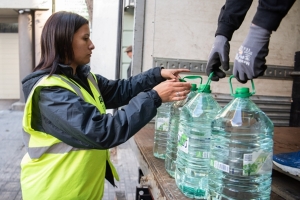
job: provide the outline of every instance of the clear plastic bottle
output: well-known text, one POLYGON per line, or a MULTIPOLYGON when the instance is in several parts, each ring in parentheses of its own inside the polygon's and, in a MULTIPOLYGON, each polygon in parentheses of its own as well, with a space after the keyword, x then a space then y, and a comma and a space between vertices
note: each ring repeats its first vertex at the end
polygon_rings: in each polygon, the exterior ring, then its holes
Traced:
POLYGON ((211 122, 221 108, 211 94, 210 85, 200 85, 197 95, 184 106, 181 111, 178 138, 178 149, 176 163, 175 180, 176 184, 182 193, 189 198, 202 199, 207 199, 208 195, 208 172, 210 167, 209 160, 211 130, 211 122))
POLYGON ((169 130, 170 124, 170 109, 172 102, 165 102, 167 103, 162 103, 162 105, 157 109, 157 113, 155 119, 155 131, 154 138, 153 155, 158 158, 163 159, 165 159, 166 148, 167 140, 167 134, 169 130))
POLYGON ((176 164, 177 153, 178 137, 178 131, 180 114, 182 107, 197 94, 197 85, 195 84, 190 84, 192 85, 191 90, 186 99, 179 101, 173 102, 171 106, 171 110, 170 127, 168 134, 168 137, 166 149, 165 166, 166 170, 170 176, 174 178, 175 174, 176 164))
POLYGON ((273 133, 274 127, 272 121, 257 106, 249 97, 255 93, 254 85, 252 80, 252 86, 253 92, 249 93, 249 88, 244 87, 236 88, 234 95, 233 93, 230 76, 229 82, 231 87, 231 94, 235 97, 232 101, 224 107, 212 122, 211 163, 211 169, 209 175, 209 191, 210 195, 209 199, 262 199, 270 199, 271 185, 272 162, 273 146, 273 133))

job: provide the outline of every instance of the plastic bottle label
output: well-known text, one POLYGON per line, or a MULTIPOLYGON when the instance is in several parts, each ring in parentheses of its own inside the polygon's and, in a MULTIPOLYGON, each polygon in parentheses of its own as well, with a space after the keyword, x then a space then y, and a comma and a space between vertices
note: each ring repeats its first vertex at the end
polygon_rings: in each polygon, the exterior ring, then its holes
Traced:
POLYGON ((272 153, 266 152, 265 152, 262 150, 248 154, 244 154, 243 157, 243 175, 246 176, 259 174, 263 174, 264 172, 272 170, 272 153))
MULTIPOLYGON (((272 153, 268 152, 265 152, 262 150, 259 151, 247 154, 243 154, 243 171, 241 175, 245 176, 249 176, 254 175, 267 173, 272 170, 272 153)), ((236 170, 234 168, 230 168, 229 165, 223 163, 216 160, 210 160, 210 165, 215 168, 222 171, 229 173, 229 172, 234 175, 236 170)))
POLYGON ((188 147, 189 139, 186 134, 183 133, 181 126, 179 127, 178 136, 178 150, 180 150, 186 153, 188 153, 188 147))
POLYGON ((201 158, 209 158, 210 156, 210 152, 200 152, 200 151, 196 153, 196 157, 201 158))
POLYGON ((168 131, 169 129, 169 118, 157 118, 156 121, 156 130, 163 131, 168 131))
POLYGON ((227 165, 218 161, 214 160, 211 160, 210 163, 210 165, 219 170, 229 173, 229 165, 227 165))

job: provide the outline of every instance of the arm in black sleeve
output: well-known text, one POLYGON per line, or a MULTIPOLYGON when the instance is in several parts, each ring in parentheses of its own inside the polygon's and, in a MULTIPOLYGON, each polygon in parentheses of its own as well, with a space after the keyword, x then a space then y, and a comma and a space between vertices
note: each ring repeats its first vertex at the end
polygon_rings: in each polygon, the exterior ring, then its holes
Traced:
POLYGON ((280 24, 282 20, 288 12, 292 6, 294 4, 295 0, 276 0, 278 1, 270 0, 259 0, 259 4, 257 10, 257 11, 253 19, 252 23, 267 30, 272 31, 276 31, 280 24))
POLYGON ((109 80, 104 77, 100 75, 96 75, 98 81, 98 85, 105 103, 106 109, 117 108, 126 105, 131 99, 141 92, 146 91, 151 89, 160 83, 166 80, 161 75, 161 67, 155 67, 148 70, 137 75, 133 76, 128 79, 109 80))
POLYGON ((219 35, 223 35, 224 36, 230 41, 234 32, 234 31, 238 29, 242 23, 251 5, 253 0, 226 0, 226 1, 225 5, 221 8, 221 11, 218 20, 218 27, 215 36, 219 35))
POLYGON ((39 110, 40 116, 34 116, 33 118, 41 119, 42 123, 42 131, 47 133, 57 138, 65 143, 77 148, 98 149, 108 149, 116 146, 126 141, 136 133, 150 121, 156 115, 157 109, 161 104, 161 99, 155 90, 149 90, 138 94, 138 95, 131 99, 130 103, 112 115, 110 114, 101 114, 95 106, 86 102, 74 93, 62 88, 54 87, 48 87, 42 89, 39 94, 39 110))

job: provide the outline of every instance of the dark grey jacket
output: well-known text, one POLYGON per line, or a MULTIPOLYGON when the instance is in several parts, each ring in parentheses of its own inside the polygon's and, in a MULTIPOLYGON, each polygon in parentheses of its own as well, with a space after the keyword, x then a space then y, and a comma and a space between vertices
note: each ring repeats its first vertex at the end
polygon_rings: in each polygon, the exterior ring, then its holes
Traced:
MULTIPOLYGON (((45 132, 59 139, 65 143, 77 148, 100 149, 107 149, 118 145, 125 142, 136 133, 152 119, 156 115, 157 109, 161 104, 161 100, 156 91, 151 89, 156 85, 165 80, 161 75, 161 68, 157 67, 125 80, 109 80, 100 75, 96 75, 98 81, 98 85, 107 109, 123 107, 113 114, 101 114, 96 107, 88 103, 72 92, 66 89, 59 87, 50 87, 38 88, 34 94, 32 115, 32 127, 37 130, 45 132), (82 135, 87 140, 81 141, 82 135)), ((90 66, 82 66, 77 68, 76 76, 72 76, 73 68, 66 66, 58 66, 57 74, 63 74, 70 78, 76 85, 85 89, 91 94, 87 81, 87 76, 90 71, 90 66)), ((49 74, 49 70, 39 70, 27 76, 22 82, 24 95, 26 100, 34 84, 43 76, 49 74)))

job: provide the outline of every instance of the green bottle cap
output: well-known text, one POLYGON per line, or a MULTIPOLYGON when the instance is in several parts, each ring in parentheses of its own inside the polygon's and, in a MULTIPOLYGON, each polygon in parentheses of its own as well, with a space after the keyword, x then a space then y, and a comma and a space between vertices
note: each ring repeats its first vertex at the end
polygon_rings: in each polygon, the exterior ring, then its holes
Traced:
POLYGON ((191 88, 190 91, 197 91, 197 84, 191 84, 191 88))
POLYGON ((249 97, 252 95, 250 92, 249 88, 245 87, 239 87, 235 89, 235 92, 234 97, 240 97, 244 98, 249 97))
POLYGON ((200 92, 205 93, 211 93, 210 86, 209 84, 200 84, 198 91, 198 93, 202 93, 200 92))
POLYGON ((232 75, 229 77, 229 81, 230 89, 231 96, 236 97, 247 98, 253 95, 254 93, 255 95, 255 88, 253 80, 251 78, 252 92, 250 92, 250 89, 246 87, 239 87, 235 89, 235 93, 233 93, 233 89, 231 79, 234 78, 234 75, 232 75))

